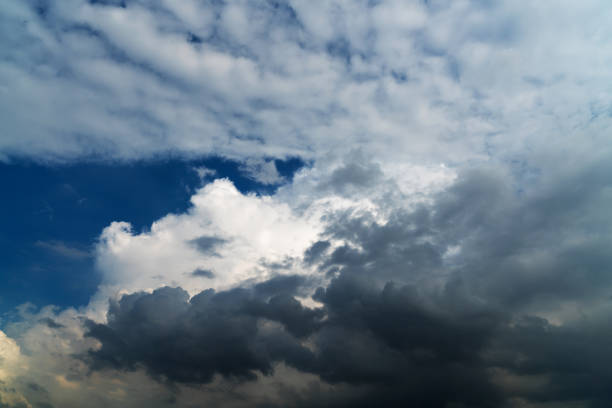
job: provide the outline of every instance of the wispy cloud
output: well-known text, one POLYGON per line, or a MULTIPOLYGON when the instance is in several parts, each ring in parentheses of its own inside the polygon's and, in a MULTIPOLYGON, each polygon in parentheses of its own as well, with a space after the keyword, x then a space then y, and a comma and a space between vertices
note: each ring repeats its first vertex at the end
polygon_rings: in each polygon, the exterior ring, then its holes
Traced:
POLYGON ((37 241, 33 244, 37 247, 63 257, 77 260, 81 259, 85 259, 91 257, 92 255, 89 251, 81 249, 75 246, 71 246, 61 241, 37 241))

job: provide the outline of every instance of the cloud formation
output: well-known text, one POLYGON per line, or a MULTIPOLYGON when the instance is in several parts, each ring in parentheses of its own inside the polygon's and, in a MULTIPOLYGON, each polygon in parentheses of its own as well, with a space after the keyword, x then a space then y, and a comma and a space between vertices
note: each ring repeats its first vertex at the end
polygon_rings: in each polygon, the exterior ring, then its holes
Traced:
MULTIPOLYGON (((130 291, 111 298, 107 316, 100 317, 95 307, 90 312, 31 315, 29 327, 13 328, 25 345, 30 338, 34 360, 53 361, 54 368, 75 365, 81 368, 52 381, 74 399, 95 382, 97 394, 106 389, 105 381, 121 378, 120 390, 155 387, 165 396, 158 406, 191 406, 194 397, 232 406, 400 406, 410 399, 425 407, 469 406, 490 407, 606 406, 611 398, 604 385, 608 374, 607 322, 612 312, 609 304, 608 255, 604 249, 611 236, 606 204, 609 200, 608 163, 592 163, 570 179, 560 173, 544 187, 518 192, 507 172, 477 169, 462 172, 454 183, 425 200, 381 215, 355 207, 327 213, 321 227, 287 266, 288 273, 274 276, 282 269, 259 263, 270 271, 216 290, 159 286, 154 291, 130 291), (39 345, 40 331, 49 331, 74 343, 66 350, 52 356, 39 345), (291 273, 297 264, 307 269, 301 275, 291 273), (266 390, 266 397, 254 390, 266 390)), ((31 370, 23 375, 35 377, 51 402, 58 398, 51 383, 31 370)), ((174 222, 164 234, 202 254, 190 241, 171 231, 181 231, 181 222, 174 222)), ((119 400, 138 402, 147 398, 134 391, 119 400)), ((214 277, 200 280, 211 286, 226 270, 218 268, 214 277)), ((235 196, 235 200, 262 200, 255 197, 235 196)), ((207 195, 225 184, 208 186, 207 195)), ((189 223, 201 216, 191 211, 189 223)), ((15 390, 29 397, 23 385, 15 390)), ((49 337, 47 347, 58 343, 49 337)), ((256 208, 265 215, 266 205, 256 208)))
MULTIPOLYGON (((2 156, 64 161, 81 158, 148 158, 172 153, 189 157, 212 154, 241 159, 297 156, 318 160, 329 152, 344 153, 356 146, 387 160, 452 161, 500 156, 510 157, 546 147, 560 152, 573 142, 580 142, 582 150, 604 141, 609 124, 607 109, 609 92, 600 85, 611 82, 605 50, 610 39, 608 6, 603 1, 565 2, 560 7, 512 1, 495 2, 339 1, 318 5, 290 1, 256 3, 235 0, 227 3, 188 1, 183 2, 99 1, 72 0, 32 2, 11 1, 2 7, 2 63, 0 70, 2 97, 2 156), (547 146, 548 139, 563 134, 559 145, 547 146)), ((245 164, 265 184, 279 181, 271 161, 245 164)))
POLYGON ((70 1, 7 2, 0 13, 0 95, 0 149, 0 160, 30 159, 52 163, 85 160, 140 160, 173 155, 184 159, 214 155, 236 160, 245 177, 270 188, 269 194, 244 193, 206 167, 193 168, 203 185, 193 193, 187 211, 167 214, 142 230, 134 230, 129 220, 117 220, 102 230, 91 254, 58 240, 32 240, 37 247, 70 259, 94 258, 102 282, 89 304, 81 309, 22 306, 0 331, 0 406, 25 407, 140 406, 324 407, 416 406, 426 408, 494 408, 610 407, 610 304, 612 223, 609 216, 612 192, 609 132, 610 114, 609 7, 603 1, 569 2, 553 7, 544 3, 467 1, 334 1, 316 5, 306 2, 70 1), (290 179, 282 173, 282 158, 297 157, 305 165, 290 179))

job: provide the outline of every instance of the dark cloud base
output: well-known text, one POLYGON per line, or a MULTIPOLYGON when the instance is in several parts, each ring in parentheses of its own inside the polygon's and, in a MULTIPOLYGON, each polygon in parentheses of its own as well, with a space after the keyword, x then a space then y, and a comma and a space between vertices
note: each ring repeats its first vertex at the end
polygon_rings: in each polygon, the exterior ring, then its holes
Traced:
MULTIPOLYGON (((450 317, 426 309, 410 287, 399 287, 389 284, 380 292, 358 279, 342 275, 326 289, 318 290, 315 298, 325 306, 314 309, 304 307, 293 297, 295 277, 284 278, 247 289, 238 289, 222 292, 205 291, 191 298, 183 289, 165 287, 150 293, 139 293, 126 296, 110 307, 108 325, 90 323, 89 335, 103 343, 100 349, 89 354, 88 359, 93 368, 135 369, 143 366, 154 378, 163 382, 193 384, 210 383, 216 373, 235 381, 256 380, 256 373, 271 375, 275 364, 281 362, 300 371, 317 375, 326 382, 333 384, 345 383, 369 389, 366 398, 355 402, 348 396, 334 405, 371 406, 376 400, 388 406, 399 406, 407 400, 418 402, 419 406, 437 407, 453 401, 475 406, 495 406, 500 400, 500 395, 487 378, 484 364, 479 355, 497 324, 495 315, 482 313, 470 319, 455 321, 450 317)), ((301 401, 286 401, 291 406, 301 401)))
POLYGON ((108 325, 89 323, 89 335, 100 341, 103 346, 85 357, 93 370, 134 370, 143 368, 154 378, 167 385, 182 384, 193 386, 211 383, 217 374, 233 382, 257 381, 257 375, 272 375, 277 363, 283 363, 305 373, 315 374, 328 384, 352 386, 359 393, 314 390, 310 393, 288 393, 281 406, 334 406, 341 407, 404 406, 408 403, 418 407, 491 407, 514 406, 510 402, 517 398, 539 402, 589 401, 588 407, 605 407, 612 401, 612 395, 607 385, 612 378, 609 367, 612 356, 607 345, 611 330, 599 324, 556 327, 540 317, 523 317, 516 319, 487 307, 467 311, 470 307, 444 310, 432 307, 411 285, 400 286, 389 283, 380 291, 369 282, 356 276, 340 275, 325 289, 317 290, 315 298, 324 305, 320 308, 305 308, 293 296, 296 277, 277 279, 258 286, 221 292, 207 290, 191 298, 183 289, 165 287, 150 293, 138 293, 125 296, 110 308, 108 325), (543 385, 522 389, 508 389, 498 381, 499 373, 509 376, 544 376, 550 379, 543 385))

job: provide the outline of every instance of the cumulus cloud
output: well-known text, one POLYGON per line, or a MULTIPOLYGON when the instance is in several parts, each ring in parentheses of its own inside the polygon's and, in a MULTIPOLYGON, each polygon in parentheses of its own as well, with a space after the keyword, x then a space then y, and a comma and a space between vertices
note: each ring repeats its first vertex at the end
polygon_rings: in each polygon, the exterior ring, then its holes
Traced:
POLYGON ((92 325, 88 335, 101 341, 103 347, 92 353, 94 366, 121 368, 134 368, 141 362, 153 375, 173 381, 192 383, 210 383, 215 373, 240 380, 256 378, 255 371, 266 374, 271 372, 273 362, 280 360, 298 366, 308 363, 310 351, 298 343, 292 337, 273 327, 258 327, 258 318, 265 317, 273 321, 285 322, 292 333, 307 334, 321 314, 304 308, 294 299, 282 293, 274 293, 268 300, 242 289, 216 293, 211 290, 202 292, 190 299, 188 293, 178 288, 165 287, 148 294, 141 293, 125 296, 109 310, 109 325, 92 325))
POLYGON ((301 306, 289 288, 276 282, 266 282, 266 291, 242 288, 224 292, 205 291, 191 298, 182 289, 162 288, 150 294, 141 293, 125 296, 110 308, 108 325, 92 324, 88 335, 101 341, 102 347, 91 353, 94 368, 108 367, 134 370, 140 362, 153 376, 165 380, 192 383, 211 383, 215 373, 241 381, 256 380, 255 372, 271 375, 274 361, 280 361, 301 371, 319 375, 323 380, 333 383, 365 384, 372 386, 370 403, 384 395, 388 404, 396 405, 408 395, 428 407, 440 401, 471 402, 472 406, 489 406, 496 398, 476 355, 489 337, 488 333, 495 325, 495 316, 480 312, 460 320, 426 310, 410 288, 387 285, 382 292, 360 285, 359 281, 348 277, 336 280, 325 290, 320 290, 315 297, 325 307, 312 309, 301 306), (402 382, 402 391, 388 385, 402 382), (306 338, 310 348, 299 341, 306 338), (398 321, 410 324, 397 326, 398 321))
MULTIPOLYGON (((103 284, 115 291, 135 291, 158 287, 167 284, 181 286, 193 294, 207 288, 228 288, 248 279, 265 280, 273 273, 262 264, 283 263, 287 257, 299 257, 322 229, 318 220, 322 213, 322 209, 316 208, 301 216, 285 203, 268 196, 242 195, 229 180, 219 179, 199 190, 191 199, 192 206, 186 214, 171 214, 155 222, 148 231, 136 234, 132 232, 128 223, 115 222, 103 231, 97 250, 97 265, 103 276, 103 284), (190 277, 195 270, 216 271, 209 280, 197 280, 190 277)), ((307 273, 306 267, 303 271, 294 270, 283 273, 307 273)))
MULTIPOLYGON (((368 212, 344 210, 328 214, 319 240, 304 249, 303 260, 332 278, 319 289, 309 282, 305 287, 315 303, 305 307, 290 291, 283 301, 262 300, 264 306, 256 306, 258 295, 248 287, 206 296, 230 298, 238 293, 246 300, 228 302, 238 317, 246 313, 253 321, 276 322, 279 336, 289 336, 293 343, 286 355, 254 347, 265 324, 250 324, 258 330, 239 336, 265 359, 261 366, 247 364, 245 368, 267 375, 278 361, 305 373, 317 375, 325 383, 366 387, 358 397, 365 407, 379 400, 392 407, 409 397, 419 401, 422 406, 442 406, 452 402, 469 406, 533 403, 543 400, 562 404, 585 399, 591 404, 606 398, 603 392, 592 393, 587 386, 574 386, 573 391, 561 392, 575 371, 585 378, 597 377, 596 367, 589 369, 588 349, 604 341, 606 331, 597 323, 581 323, 585 312, 597 320, 609 314, 606 265, 611 264, 601 244, 609 239, 609 227, 604 215, 608 196, 607 163, 595 163, 574 174, 569 192, 567 175, 561 174, 545 188, 519 192, 507 172, 479 169, 464 171, 449 188, 434 194, 431 201, 394 211, 382 220, 368 212), (582 330, 596 330, 583 346, 571 346, 582 330), (576 363, 555 363, 570 346, 577 357, 576 363), (318 316, 298 331, 289 325, 304 321, 300 316, 318 316), (544 381, 541 395, 528 384, 539 378, 544 381), (300 350, 303 360, 294 361, 293 350, 300 350)), ((192 310, 198 295, 191 300, 180 290, 182 310, 192 310)), ((348 394, 336 404, 359 405, 348 394)), ((147 357, 140 362, 146 366, 154 363, 147 357)), ((202 327, 202 324, 183 324, 179 327, 202 327)), ((119 331, 111 318, 107 327, 119 331)), ((139 339, 148 337, 138 333, 129 338, 139 339)), ((181 333, 182 339, 197 334, 181 333)), ((265 344, 278 344, 270 338, 265 344)), ((259 361, 252 356, 244 361, 259 361)), ((272 289, 264 299, 275 294, 272 289)), ((130 344, 127 339, 116 344, 130 344)), ((109 356, 122 354, 115 350, 109 356)))
POLYGON ((15 379, 23 371, 23 363, 19 346, 14 340, 6 336, 4 332, 0 331, 0 406, 10 408, 26 408, 31 406, 26 399, 14 386, 15 379))

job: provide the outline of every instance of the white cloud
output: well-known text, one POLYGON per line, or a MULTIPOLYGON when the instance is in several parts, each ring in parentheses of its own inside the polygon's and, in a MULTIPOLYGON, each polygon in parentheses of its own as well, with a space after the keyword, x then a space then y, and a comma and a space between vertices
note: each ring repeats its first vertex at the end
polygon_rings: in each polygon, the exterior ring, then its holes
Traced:
POLYGON ((216 170, 208 168, 204 166, 197 166, 199 167, 194 167, 193 169, 196 173, 200 179, 202 181, 208 177, 211 177, 216 175, 216 170))
POLYGON ((3 364, 0 367, 0 380, 5 380, 10 376, 14 375, 15 367, 19 364, 20 354, 19 346, 15 342, 14 340, 6 336, 4 332, 0 331, 0 360, 3 364))
POLYGON ((274 160, 256 159, 248 158, 241 167, 241 170, 245 172, 248 177, 258 182, 266 185, 279 184, 286 180, 278 173, 274 160))
POLYGON ((611 119, 606 113, 610 102, 609 39, 609 8, 601 1, 567 2, 562 7, 511 1, 485 5, 479 2, 378 2, 328 2, 324 5, 296 2, 278 7, 241 1, 206 7, 197 2, 162 2, 155 8, 132 2, 125 8, 89 4, 79 0, 50 4, 42 18, 26 3, 10 1, 3 10, 3 62, 0 66, 0 91, 11 98, 3 98, 1 156, 27 156, 42 160, 67 160, 94 155, 129 159, 176 153, 186 156, 216 154, 234 158, 299 156, 316 160, 331 152, 342 154, 357 147, 385 162, 460 163, 466 160, 522 156, 543 163, 542 151, 559 156, 578 143, 585 150, 604 146, 611 119))
POLYGON ((287 204, 272 197, 240 194, 229 180, 220 179, 200 189, 191 199, 192 207, 184 214, 170 214, 152 224, 150 231, 134 234, 127 222, 114 222, 103 231, 97 250, 97 264, 104 277, 103 283, 119 290, 131 292, 166 285, 181 286, 193 293, 209 287, 218 288, 227 288, 249 279, 262 280, 270 277, 272 273, 300 273, 300 264, 293 265, 290 271, 271 271, 264 268, 263 263, 281 263, 288 259, 299 258, 321 231, 320 214, 313 209, 298 217, 287 204), (214 278, 205 280, 194 278, 192 272, 198 269, 212 270, 214 278), (208 241, 207 248, 198 247, 197 240, 203 238, 208 241))
POLYGON ((13 386, 16 377, 23 373, 25 368, 24 362, 19 347, 15 341, 7 336, 3 331, 0 331, 0 405, 5 406, 21 406, 30 407, 26 398, 18 391, 13 386))

